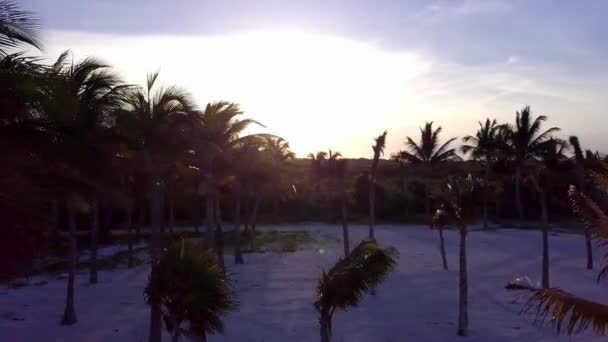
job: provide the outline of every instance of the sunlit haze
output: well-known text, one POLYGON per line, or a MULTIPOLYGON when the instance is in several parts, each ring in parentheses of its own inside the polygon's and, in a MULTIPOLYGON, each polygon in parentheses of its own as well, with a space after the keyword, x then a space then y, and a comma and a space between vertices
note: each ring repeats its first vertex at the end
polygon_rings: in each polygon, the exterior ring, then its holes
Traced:
MULTIPOLYGON (((78 4, 80 11, 102 10, 90 23, 62 20, 63 13, 47 10, 42 2, 26 1, 27 8, 44 13, 48 28, 44 33, 47 56, 53 58, 69 47, 78 58, 95 55, 111 65, 130 83, 142 84, 147 73, 160 69, 163 84, 175 84, 191 91, 200 106, 209 101, 226 100, 238 102, 247 115, 256 118, 271 132, 277 132, 291 143, 293 149, 300 157, 317 150, 336 149, 349 157, 370 157, 372 137, 388 129, 387 154, 401 149, 406 135, 418 135, 418 127, 431 120, 444 127, 444 138, 474 133, 476 122, 488 116, 511 122, 515 111, 530 104, 534 113, 549 115, 549 124, 562 127, 565 134, 584 134, 585 145, 595 148, 606 148, 606 125, 596 125, 608 111, 606 60, 599 57, 607 51, 598 41, 580 40, 560 28, 559 16, 540 19, 528 28, 536 36, 538 46, 531 46, 522 33, 487 32, 496 36, 496 46, 481 47, 491 39, 476 32, 474 22, 481 16, 502 22, 517 17, 517 10, 545 10, 556 16, 566 10, 547 3, 539 9, 518 1, 468 1, 430 2, 400 7, 379 2, 373 10, 382 12, 386 21, 364 22, 356 31, 351 21, 339 27, 328 27, 313 16, 327 10, 317 5, 303 6, 301 15, 277 5, 262 4, 284 14, 262 21, 249 4, 238 2, 226 5, 243 20, 235 26, 233 16, 222 29, 221 12, 205 28, 195 24, 192 12, 200 11, 200 21, 208 21, 210 6, 178 2, 171 12, 177 22, 181 14, 185 15, 184 27, 171 23, 153 21, 170 5, 157 2, 138 6, 149 6, 151 29, 146 33, 144 18, 135 18, 134 31, 124 30, 111 17, 109 8, 116 8, 117 2, 99 1, 89 5, 78 4), (407 19, 396 29, 397 19, 391 10, 400 11, 407 19), (111 28, 103 29, 103 17, 111 28), (289 16, 293 16, 294 24, 289 24, 289 16), (562 55, 550 54, 558 49, 562 55), (547 54, 538 52, 544 46, 547 54), (431 35, 426 27, 434 28, 431 35)), ((373 6, 354 3, 343 11, 362 11, 373 6)), ((593 20, 581 23, 574 33, 593 28, 593 20)), ((343 15, 336 15, 336 23, 344 20, 343 15)), ((341 8, 333 3, 329 8, 341 8)))

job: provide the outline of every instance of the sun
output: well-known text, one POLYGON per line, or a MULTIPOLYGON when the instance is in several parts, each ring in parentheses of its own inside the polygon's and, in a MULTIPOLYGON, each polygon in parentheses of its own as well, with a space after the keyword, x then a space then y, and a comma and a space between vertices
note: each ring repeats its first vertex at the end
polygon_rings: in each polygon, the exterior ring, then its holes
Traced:
POLYGON ((419 55, 389 50, 374 42, 357 41, 327 34, 299 32, 245 32, 213 36, 147 36, 141 37, 121 36, 79 37, 73 32, 70 40, 76 52, 84 56, 91 52, 116 66, 129 82, 141 83, 146 73, 160 69, 163 83, 174 83, 191 91, 200 104, 221 99, 240 103, 247 114, 264 124, 269 132, 278 132, 290 142, 295 152, 301 157, 312 151, 331 148, 352 156, 368 154, 369 141, 360 139, 366 136, 371 137, 388 128, 402 122, 414 79, 430 67, 419 55))

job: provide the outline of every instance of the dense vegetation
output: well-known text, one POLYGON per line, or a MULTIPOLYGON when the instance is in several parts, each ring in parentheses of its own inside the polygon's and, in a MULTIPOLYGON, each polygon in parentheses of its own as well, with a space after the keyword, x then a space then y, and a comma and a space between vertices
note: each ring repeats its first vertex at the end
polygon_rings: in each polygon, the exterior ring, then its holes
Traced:
MULTIPOLYGON (((461 235, 461 317, 458 333, 466 336, 468 328, 466 305, 466 237, 470 224, 480 220, 485 228, 505 220, 530 227, 530 222, 540 221, 543 237, 543 289, 520 285, 510 286, 534 292, 530 305, 541 302, 545 311, 556 311, 556 303, 571 302, 571 310, 582 310, 567 328, 571 333, 578 322, 583 329, 591 323, 598 333, 606 330, 605 307, 600 305, 603 322, 588 313, 598 308, 562 292, 549 292, 548 238, 549 222, 571 218, 571 200, 591 230, 601 227, 605 239, 606 223, 605 179, 589 176, 606 173, 603 154, 582 149, 577 137, 559 138, 557 127, 547 127, 547 116, 535 116, 528 106, 516 112, 514 123, 500 123, 488 118, 474 134, 463 137, 460 148, 456 138, 441 140, 442 127, 428 121, 420 130, 420 137, 406 137, 404 150, 382 160, 387 131, 371 140, 373 159, 343 159, 337 151, 311 153, 306 159, 297 159, 284 139, 274 134, 246 134, 248 128, 263 124, 246 116, 238 104, 223 101, 201 105, 182 87, 158 84, 158 72, 148 75, 144 87, 125 84, 110 66, 93 57, 75 62, 68 50, 50 65, 21 51, 27 47, 41 48, 35 17, 8 1, 0 1, 0 163, 0 213, 3 219, 0 252, 0 280, 30 273, 35 261, 52 253, 64 254, 68 261, 67 297, 62 324, 77 323, 73 284, 78 263, 78 246, 84 232, 90 252, 90 284, 98 281, 97 243, 111 241, 113 232, 125 231, 131 252, 135 241, 148 232, 153 267, 147 294, 152 313, 150 341, 160 341, 161 318, 177 339, 181 335, 205 336, 209 331, 222 331, 220 314, 235 307, 224 278, 225 221, 233 223, 234 263, 243 264, 241 237, 254 242, 258 222, 317 221, 343 223, 345 258, 321 277, 317 307, 321 316, 321 336, 327 342, 331 335, 331 316, 334 310, 355 306, 361 293, 371 290, 394 267, 394 251, 380 249, 371 241, 350 251, 347 223, 361 219, 369 223, 369 237, 373 242, 375 222, 422 222, 438 227, 442 242, 443 226, 455 226, 461 235), (201 272, 192 287, 206 286, 219 293, 215 304, 188 298, 196 303, 185 303, 183 291, 169 280, 192 273, 188 266, 201 272), (204 248, 177 246, 162 250, 176 226, 188 226, 201 235, 204 248), (362 253, 377 254, 384 258, 382 272, 377 273, 345 274, 341 268, 356 268, 362 253), (345 276, 361 277, 358 287, 341 299, 321 296, 336 286, 332 283, 345 276), (203 319, 191 308, 214 313, 203 319), (571 183, 581 191, 571 190, 570 201, 566 194, 571 183)), ((586 235, 588 268, 592 268, 591 233, 586 235)), ((562 311, 555 313, 560 328, 565 315, 562 311)), ((135 264, 130 253, 129 266, 135 264)))

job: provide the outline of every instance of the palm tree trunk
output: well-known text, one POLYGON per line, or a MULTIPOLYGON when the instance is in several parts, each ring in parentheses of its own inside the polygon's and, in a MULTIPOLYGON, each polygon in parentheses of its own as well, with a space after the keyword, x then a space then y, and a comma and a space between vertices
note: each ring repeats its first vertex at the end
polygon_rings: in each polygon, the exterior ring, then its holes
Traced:
POLYGON ((195 233, 199 233, 199 227, 201 215, 200 208, 200 201, 199 197, 195 194, 192 207, 192 224, 194 228, 195 233))
POLYGON ((341 196, 341 211, 342 223, 343 233, 344 253, 346 258, 349 254, 350 250, 349 243, 350 245, 349 236, 348 220, 347 213, 347 208, 345 196, 341 196))
POLYGON ((54 247, 58 246, 60 242, 59 227, 59 207, 58 200, 54 197, 51 201, 51 237, 52 246, 54 247))
POLYGON ((443 269, 447 271, 448 270, 448 266, 447 261, 445 247, 444 241, 443 230, 442 228, 439 228, 440 246, 440 251, 442 260, 443 268, 443 269))
POLYGON ((274 225, 278 224, 278 214, 279 202, 277 198, 273 199, 273 215, 272 221, 274 225))
POLYGON ((460 246, 459 269, 459 311, 458 334, 460 336, 468 336, 468 279, 467 268, 466 245, 466 227, 460 227, 460 246))
POLYGON ((133 206, 132 204, 128 204, 126 212, 127 220, 127 224, 128 246, 128 268, 132 268, 134 265, 133 244, 134 244, 133 227, 132 221, 133 215, 133 206))
POLYGON ((223 233, 222 226, 221 209, 219 196, 216 196, 214 200, 215 205, 214 206, 215 209, 214 214, 216 225, 215 243, 218 262, 219 266, 224 270, 225 270, 223 243, 223 233))
POLYGON ((542 190, 540 193, 542 225, 542 237, 543 241, 542 262, 542 288, 550 288, 549 275, 549 258, 548 225, 548 213, 546 191, 542 190))
POLYGON ((141 237, 141 230, 145 223, 146 209, 145 203, 144 202, 139 209, 138 214, 138 222, 136 227, 135 238, 138 241, 141 237))
POLYGON ((94 199, 92 205, 92 219, 90 233, 90 272, 89 283, 94 284, 98 282, 97 257, 97 241, 99 226, 99 207, 97 199, 94 199))
POLYGON ((199 333, 201 334, 193 338, 194 341, 197 342, 207 342, 206 333, 203 331, 199 333))
POLYGON ((593 256, 591 238, 589 232, 585 231, 585 237, 587 260, 587 269, 592 271, 593 267, 593 256))
POLYGON ((255 194, 254 204, 249 219, 249 230, 248 237, 250 245, 249 247, 251 251, 255 251, 255 239, 256 233, 255 229, 256 229, 257 214, 260 203, 260 196, 257 194, 255 194))
POLYGON ((368 194, 369 204, 369 239, 375 242, 375 181, 374 177, 370 175, 368 194))
POLYGON ((425 182, 425 216, 429 222, 430 224, 432 220, 431 211, 431 205, 430 186, 430 181, 427 179, 425 182))
POLYGON ((522 201, 521 196, 521 171, 522 173, 521 165, 517 165, 516 167, 515 180, 515 201, 516 207, 518 214, 519 220, 522 221, 524 220, 524 214, 522 201))
POLYGON ((322 313, 319 321, 320 323, 320 338, 321 342, 331 342, 332 332, 331 321, 331 317, 326 313, 322 313))
POLYGON ((213 196, 210 191, 206 195, 206 240, 206 244, 208 248, 213 248, 214 240, 214 229, 215 231, 214 222, 214 201, 213 196))
POLYGON ((178 342, 179 340, 180 334, 178 329, 176 328, 173 333, 171 341, 174 342, 178 342))
POLYGON ((61 324, 64 325, 74 325, 77 321, 74 300, 74 286, 76 269, 77 259, 76 221, 74 209, 68 204, 67 208, 68 212, 69 238, 69 254, 68 277, 67 289, 66 304, 61 324))
POLYGON ((489 186, 490 166, 489 161, 486 162, 486 163, 484 179, 484 184, 483 205, 482 203, 483 209, 483 228, 484 230, 488 229, 488 208, 489 190, 489 186))
POLYGON ((111 233, 113 216, 113 210, 110 202, 106 203, 105 210, 103 211, 105 224, 101 235, 102 239, 102 240, 107 239, 108 239, 111 233))
POLYGON ((234 252, 235 264, 243 264, 244 262, 241 251, 241 234, 240 230, 241 218, 241 206, 242 188, 242 183, 237 181, 235 192, 235 198, 234 221, 234 227, 233 231, 234 237, 234 252))
POLYGON ((169 209, 169 215, 168 224, 170 233, 173 235, 174 231, 175 218, 174 213, 174 201, 172 197, 169 197, 168 201, 169 209))
MULTIPOLYGON (((158 181, 154 181, 151 186, 150 207, 151 238, 152 272, 156 272, 156 265, 160 256, 161 242, 162 201, 162 192, 158 181)), ((149 334, 149 342, 161 342, 162 336, 162 324, 160 303, 153 301, 151 304, 149 334)))

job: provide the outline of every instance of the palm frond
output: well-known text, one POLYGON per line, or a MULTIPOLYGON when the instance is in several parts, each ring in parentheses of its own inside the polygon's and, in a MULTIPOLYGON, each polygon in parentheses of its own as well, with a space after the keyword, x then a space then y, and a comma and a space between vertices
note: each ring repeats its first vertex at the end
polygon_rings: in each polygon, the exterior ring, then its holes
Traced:
POLYGON ((550 288, 544 289, 521 283, 513 282, 506 286, 506 290, 526 291, 532 294, 522 309, 523 312, 531 312, 535 313, 535 323, 542 324, 549 319, 552 325, 556 330, 559 333, 565 330, 568 336, 579 333, 591 327, 596 334, 603 335, 608 331, 608 306, 603 304, 584 299, 557 288, 550 288))
POLYGON ((8 0, 2 0, 0 3, 0 55, 6 55, 6 48, 17 48, 26 45, 30 45, 38 49, 42 49, 42 45, 39 39, 39 27, 38 20, 32 12, 25 11, 21 10, 15 2, 8 0))
POLYGON ((328 271, 322 274, 317 287, 317 298, 315 305, 318 311, 331 314, 337 309, 346 310, 357 306, 363 294, 367 293, 370 289, 383 281, 395 267, 398 253, 394 248, 380 249, 374 241, 362 241, 347 257, 340 260, 328 271))

